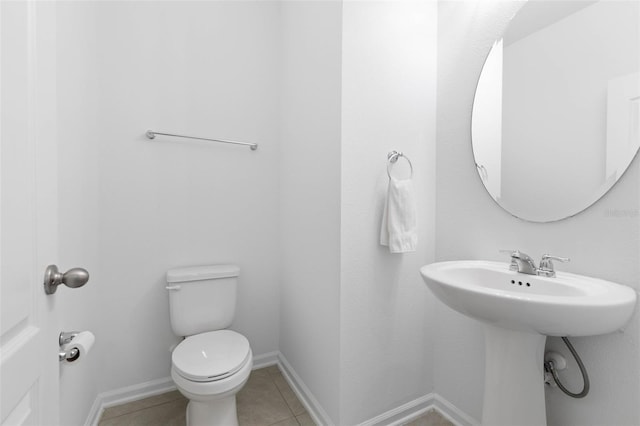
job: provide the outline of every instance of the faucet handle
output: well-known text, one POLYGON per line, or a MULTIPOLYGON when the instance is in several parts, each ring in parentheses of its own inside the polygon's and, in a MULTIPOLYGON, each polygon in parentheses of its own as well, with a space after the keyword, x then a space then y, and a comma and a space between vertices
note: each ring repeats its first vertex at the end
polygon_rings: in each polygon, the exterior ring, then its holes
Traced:
POLYGON ((542 257, 541 261, 550 260, 548 261, 554 260, 562 262, 569 262, 570 260, 570 258, 566 257, 560 257, 547 254, 543 254, 542 257))
POLYGON ((549 277, 555 277, 555 271, 554 266, 552 261, 559 261, 564 263, 570 261, 570 258, 566 257, 552 256, 554 255, 544 254, 541 259, 539 269, 538 275, 549 277))

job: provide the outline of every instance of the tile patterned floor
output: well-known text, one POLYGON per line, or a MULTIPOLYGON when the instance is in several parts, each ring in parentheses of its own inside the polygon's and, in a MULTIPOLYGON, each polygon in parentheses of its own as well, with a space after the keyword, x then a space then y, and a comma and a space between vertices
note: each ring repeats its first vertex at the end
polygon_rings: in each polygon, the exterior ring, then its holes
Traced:
MULTIPOLYGON (((240 426, 315 426, 314 422, 285 380, 277 366, 273 366, 252 371, 247 383, 237 395, 237 405, 239 422, 240 426)), ((160 395, 118 406, 108 408, 103 412, 98 426, 184 426, 187 401, 178 391, 174 391, 160 395)))
POLYGON ((406 424, 405 426, 455 426, 454 424, 445 418, 438 412, 432 409, 430 410, 422 416, 406 424))
MULTIPOLYGON (((237 405, 239 422, 240 426, 315 426, 315 424, 286 381, 276 365, 253 371, 247 383, 237 396, 237 405)), ((167 393, 122 405, 108 408, 104 411, 98 426, 184 426, 187 401, 177 390, 167 393)), ((410 422, 405 426, 453 426, 453 424, 445 419, 438 413, 432 410, 421 417, 410 422)))

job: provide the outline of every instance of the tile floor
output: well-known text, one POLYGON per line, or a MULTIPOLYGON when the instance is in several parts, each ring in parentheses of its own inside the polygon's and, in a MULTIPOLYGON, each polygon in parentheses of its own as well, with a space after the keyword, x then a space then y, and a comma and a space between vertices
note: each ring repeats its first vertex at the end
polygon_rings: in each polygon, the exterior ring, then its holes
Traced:
POLYGON ((422 416, 406 424, 405 426, 455 426, 454 424, 445 418, 439 413, 432 409, 426 413, 422 416))
MULTIPOLYGON (((315 426, 315 424, 286 381, 277 366, 272 366, 252 371, 247 383, 237 396, 237 405, 239 422, 240 426, 315 426)), ((184 426, 187 401, 177 390, 167 393, 122 405, 107 408, 103 413, 98 426, 184 426)), ((454 426, 435 411, 430 411, 423 416, 407 424, 406 426, 454 426)))

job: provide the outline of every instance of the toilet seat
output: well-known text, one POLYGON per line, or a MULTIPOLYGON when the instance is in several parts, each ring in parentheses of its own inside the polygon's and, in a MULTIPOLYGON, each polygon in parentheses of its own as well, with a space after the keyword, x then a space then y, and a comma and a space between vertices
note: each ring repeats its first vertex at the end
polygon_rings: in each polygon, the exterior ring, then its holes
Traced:
POLYGON ((172 354, 172 362, 175 372, 187 380, 195 382, 210 382, 222 380, 231 376, 239 371, 251 358, 251 352, 249 343, 245 336, 230 330, 220 330, 216 331, 203 333, 188 337, 175 348, 172 354))

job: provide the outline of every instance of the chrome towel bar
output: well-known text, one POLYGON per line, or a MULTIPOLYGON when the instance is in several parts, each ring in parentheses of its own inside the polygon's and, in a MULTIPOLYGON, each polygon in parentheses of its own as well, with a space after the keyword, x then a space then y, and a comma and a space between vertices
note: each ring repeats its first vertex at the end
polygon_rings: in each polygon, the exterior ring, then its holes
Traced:
POLYGON ((216 139, 197 137, 182 135, 173 134, 157 132, 150 130, 146 131, 146 137, 149 139, 154 139, 157 135, 174 137, 191 139, 208 141, 215 142, 240 145, 249 146, 251 150, 255 151, 258 147, 258 143, 252 143, 235 141, 227 140, 216 139))

